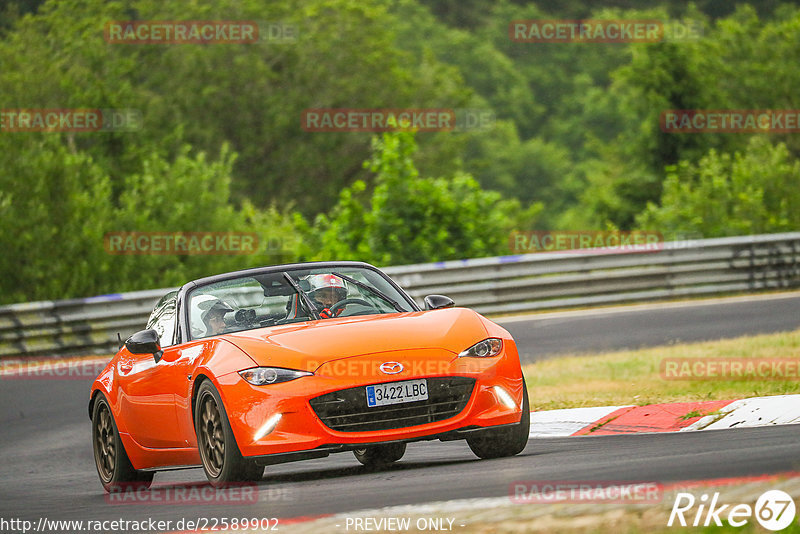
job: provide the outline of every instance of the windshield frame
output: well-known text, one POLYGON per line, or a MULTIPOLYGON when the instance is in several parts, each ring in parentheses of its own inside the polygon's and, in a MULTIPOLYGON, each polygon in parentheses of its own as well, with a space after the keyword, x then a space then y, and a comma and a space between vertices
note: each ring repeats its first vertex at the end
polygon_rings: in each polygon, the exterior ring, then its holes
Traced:
POLYGON ((195 341, 202 338, 193 338, 190 332, 189 323, 189 297, 192 292, 207 285, 243 277, 286 272, 290 274, 294 271, 313 269, 335 269, 360 268, 375 272, 390 284, 406 302, 413 312, 423 311, 419 305, 388 275, 379 269, 367 263, 350 261, 337 261, 335 262, 311 262, 281 265, 249 269, 221 274, 207 277, 190 282, 184 285, 178 290, 179 316, 178 332, 181 340, 188 341, 195 341))

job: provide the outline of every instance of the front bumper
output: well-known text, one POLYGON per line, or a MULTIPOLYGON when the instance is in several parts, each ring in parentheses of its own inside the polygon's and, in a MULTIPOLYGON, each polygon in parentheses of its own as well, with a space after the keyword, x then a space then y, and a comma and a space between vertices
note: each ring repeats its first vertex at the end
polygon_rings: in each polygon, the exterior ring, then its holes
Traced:
POLYGON ((466 427, 438 434, 388 441, 381 441, 355 444, 351 443, 334 443, 323 445, 314 449, 282 453, 277 453, 260 456, 251 456, 258 464, 265 466, 310 459, 324 458, 334 453, 351 451, 373 445, 380 445, 390 443, 406 443, 431 440, 452 441, 466 439, 467 437, 518 424, 518 422, 509 424, 486 427, 466 427))
POLYGON ((325 456, 330 453, 380 443, 429 439, 463 439, 470 433, 492 427, 518 423, 521 415, 523 381, 518 356, 510 343, 513 354, 502 353, 492 358, 458 358, 453 354, 435 350, 420 350, 384 353, 332 361, 320 366, 314 375, 279 384, 253 387, 234 372, 219 378, 220 391, 236 441, 242 454, 247 457, 259 457, 260 463, 270 463, 325 456), (474 385, 464 407, 454 415, 432 422, 379 430, 359 431, 338 431, 325 424, 311 405, 311 400, 330 393, 374 384, 434 377, 438 379, 462 377, 474 380, 474 385), (379 372, 380 364, 389 361, 403 363, 404 371, 393 376, 379 372), (515 407, 510 407, 499 398, 495 387, 503 388, 515 401, 515 407), (271 431, 264 435, 262 426, 277 413, 281 418, 271 431))

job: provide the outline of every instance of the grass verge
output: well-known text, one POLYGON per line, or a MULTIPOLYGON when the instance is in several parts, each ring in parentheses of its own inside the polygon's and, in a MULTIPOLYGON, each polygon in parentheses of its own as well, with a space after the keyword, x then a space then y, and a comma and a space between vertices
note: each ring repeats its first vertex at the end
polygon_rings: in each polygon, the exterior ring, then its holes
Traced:
POLYGON ((745 337, 717 341, 675 345, 600 354, 562 356, 526 365, 523 369, 528 387, 531 406, 533 410, 545 410, 580 407, 620 405, 643 405, 660 403, 734 399, 757 396, 793 394, 800 394, 800 379, 797 375, 792 379, 695 380, 665 380, 661 375, 661 361, 666 358, 727 358, 782 359, 791 358, 800 361, 800 330, 792 332, 745 337))

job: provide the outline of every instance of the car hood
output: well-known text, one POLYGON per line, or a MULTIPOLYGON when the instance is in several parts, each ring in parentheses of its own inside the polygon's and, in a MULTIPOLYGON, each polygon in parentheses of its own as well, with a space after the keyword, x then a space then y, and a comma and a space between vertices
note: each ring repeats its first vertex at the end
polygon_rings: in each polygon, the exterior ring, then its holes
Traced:
POLYGON ((228 334, 223 337, 243 350, 260 366, 271 366, 313 371, 323 363, 339 359, 384 352, 431 348, 443 349, 449 358, 487 337, 487 331, 480 316, 474 311, 462 307, 438 310, 392 314, 337 318, 264 328, 228 334))

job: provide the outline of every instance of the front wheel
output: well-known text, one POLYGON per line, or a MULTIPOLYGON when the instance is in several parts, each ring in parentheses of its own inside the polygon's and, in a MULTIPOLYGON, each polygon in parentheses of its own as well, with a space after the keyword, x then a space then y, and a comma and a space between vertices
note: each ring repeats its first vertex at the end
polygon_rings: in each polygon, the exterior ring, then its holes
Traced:
POLYGON ((134 469, 124 448, 108 402, 104 395, 100 392, 95 401, 92 413, 92 436, 94 455, 97 471, 104 488, 108 493, 128 487, 136 487, 149 488, 154 477, 154 473, 134 469))
POLYGON ((204 470, 211 485, 215 487, 222 487, 232 482, 255 480, 260 479, 263 474, 264 467, 258 465, 253 461, 243 457, 237 445, 219 393, 210 381, 203 381, 198 390, 195 407, 195 427, 199 450, 204 470))
POLYGON ((513 456, 521 452, 526 446, 530 430, 530 415, 527 388, 523 378, 523 405, 520 423, 508 427, 486 432, 481 435, 467 438, 468 445, 475 455, 482 459, 487 459, 513 456))
POLYGON ((391 443, 383 445, 376 445, 354 450, 354 455, 360 463, 368 467, 383 467, 400 460, 403 456, 406 450, 406 443, 391 443))

